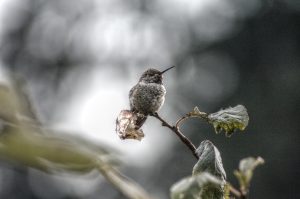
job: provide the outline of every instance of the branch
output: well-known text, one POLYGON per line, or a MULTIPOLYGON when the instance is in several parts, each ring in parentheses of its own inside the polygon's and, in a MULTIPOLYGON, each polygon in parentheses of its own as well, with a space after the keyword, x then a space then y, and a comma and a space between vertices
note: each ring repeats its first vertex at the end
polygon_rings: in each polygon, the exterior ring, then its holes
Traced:
POLYGON ((98 169, 106 179, 108 181, 116 188, 125 196, 130 199, 153 199, 142 187, 118 171, 108 166, 104 166, 98 165, 98 169))
MULTIPOLYGON (((183 122, 187 119, 189 118, 196 117, 200 118, 206 121, 208 121, 208 116, 207 114, 203 112, 198 112, 201 113, 197 115, 192 112, 191 112, 182 117, 178 120, 177 121, 174 126, 168 123, 167 121, 160 117, 158 113, 154 113, 152 116, 156 118, 162 122, 162 126, 164 126, 168 128, 176 134, 179 138, 192 152, 194 156, 198 159, 199 159, 198 155, 196 153, 196 148, 194 144, 180 131, 180 127, 183 122)), ((233 187, 233 186, 229 184, 229 189, 232 194, 236 197, 242 199, 247 199, 247 192, 243 191, 244 190, 239 190, 233 187)))
MULTIPOLYGON (((178 127, 178 121, 175 126, 173 126, 171 125, 158 115, 158 113, 154 113, 152 116, 156 118, 162 122, 162 126, 166 126, 167 127, 175 133, 179 138, 192 152, 192 154, 197 158, 195 159, 199 159, 198 155, 196 153, 196 148, 194 144, 184 135, 183 134, 178 127)), ((179 120, 183 120, 182 118, 179 120)))
POLYGON ((243 192, 245 191, 239 190, 238 190, 235 188, 230 184, 229 185, 229 189, 232 194, 238 198, 243 199, 247 199, 247 193, 243 192))
MULTIPOLYGON (((175 125, 176 128, 179 128, 183 122, 184 121, 189 118, 200 118, 207 122, 209 122, 208 118, 208 114, 203 112, 197 111, 199 112, 195 113, 195 109, 194 111, 187 114, 178 120, 175 125)), ((196 110, 198 110, 197 108, 196 110)))

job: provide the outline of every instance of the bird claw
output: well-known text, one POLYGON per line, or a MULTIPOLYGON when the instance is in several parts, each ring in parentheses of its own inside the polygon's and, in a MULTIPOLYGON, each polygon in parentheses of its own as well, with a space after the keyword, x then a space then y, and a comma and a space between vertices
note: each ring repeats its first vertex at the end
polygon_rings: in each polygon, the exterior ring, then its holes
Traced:
POLYGON ((157 117, 158 115, 158 113, 156 112, 152 113, 148 114, 151 116, 157 117))

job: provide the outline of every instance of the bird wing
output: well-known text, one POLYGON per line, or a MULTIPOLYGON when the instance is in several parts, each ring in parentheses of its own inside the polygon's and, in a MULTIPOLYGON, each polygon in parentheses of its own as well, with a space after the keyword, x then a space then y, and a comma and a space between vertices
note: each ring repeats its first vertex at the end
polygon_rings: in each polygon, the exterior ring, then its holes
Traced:
POLYGON ((135 95, 136 87, 139 85, 136 85, 134 86, 130 89, 129 94, 130 108, 133 112, 134 111, 133 98, 136 94, 135 95))

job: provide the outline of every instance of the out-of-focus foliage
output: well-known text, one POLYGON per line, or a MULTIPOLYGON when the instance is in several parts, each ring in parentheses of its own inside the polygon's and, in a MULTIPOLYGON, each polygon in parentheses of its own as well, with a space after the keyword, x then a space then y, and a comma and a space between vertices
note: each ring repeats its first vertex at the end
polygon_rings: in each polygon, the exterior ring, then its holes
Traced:
POLYGON ((38 123, 38 121, 26 95, 25 96, 24 84, 25 83, 20 80, 16 79, 16 81, 12 82, 9 83, 12 85, 6 84, 0 84, 0 118, 1 118, 3 122, 10 122, 16 124, 22 124, 26 125, 27 122, 29 124, 38 123))
POLYGON ((72 141, 72 136, 67 136, 56 134, 49 134, 49 132, 38 127, 28 128, 21 126, 9 125, 5 125, 1 133, 0 142, 1 145, 0 154, 2 158, 4 157, 20 164, 38 169, 47 172, 61 171, 78 172, 88 172, 96 168, 98 164, 103 165, 109 165, 111 160, 112 152, 103 147, 99 146, 97 151, 88 145, 83 145, 80 140, 72 141))
POLYGON ((2 127, 0 138, 1 145, 0 150, 1 156, 7 158, 25 165, 40 169, 44 171, 50 172, 54 169, 60 170, 63 169, 71 171, 90 171, 97 164, 109 164, 107 156, 115 154, 113 151, 99 145, 96 151, 94 147, 95 143, 87 144, 79 139, 74 140, 71 135, 65 136, 63 134, 53 133, 56 130, 45 129, 39 122, 36 117, 29 100, 20 84, 15 83, 18 81, 11 81, 10 85, 0 84, 0 115, 2 127))
POLYGON ((253 157, 249 157, 241 160, 239 164, 239 170, 235 170, 234 173, 234 174, 237 178, 239 182, 241 190, 246 190, 249 188, 250 184, 253 174, 255 168, 260 165, 264 164, 264 159, 260 157, 255 158, 253 157))
POLYGON ((31 104, 24 92, 15 84, 9 86, 2 84, 0 86, 0 122, 2 126, 0 137, 0 158, 10 162, 15 163, 49 173, 70 172, 79 174, 89 172, 93 170, 97 170, 120 191, 129 198, 136 199, 150 199, 151 197, 140 187, 133 182, 122 175, 113 167, 118 160, 115 155, 117 154, 112 148, 105 145, 96 144, 75 136, 65 135, 58 131, 45 128, 39 123, 32 109, 31 104))
POLYGON ((196 152, 199 158, 193 169, 192 176, 184 178, 175 184, 171 187, 171 198, 174 199, 212 199, 210 198, 219 199, 224 199, 224 190, 226 175, 225 171, 223 167, 222 161, 219 150, 208 140, 206 140, 201 142, 200 146, 197 148, 196 152))
POLYGON ((217 111, 219 112, 209 114, 208 117, 208 121, 213 125, 216 132, 216 133, 220 133, 223 129, 225 132, 226 137, 230 137, 235 130, 238 129, 242 131, 247 127, 249 121, 249 117, 246 108, 242 105, 238 105, 234 107, 230 107, 223 110, 217 111))

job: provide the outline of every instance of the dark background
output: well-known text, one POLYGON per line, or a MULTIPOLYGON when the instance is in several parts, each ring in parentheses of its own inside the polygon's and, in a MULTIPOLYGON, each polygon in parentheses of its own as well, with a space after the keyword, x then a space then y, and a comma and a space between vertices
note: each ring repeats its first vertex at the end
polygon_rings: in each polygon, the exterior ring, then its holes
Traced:
MULTIPOLYGON (((121 92, 124 97, 121 101, 127 100, 127 93, 143 71, 150 66, 162 69, 175 64, 177 69, 165 75, 165 81, 168 91, 166 104, 161 111, 163 116, 173 121, 197 105, 202 111, 213 112, 225 107, 242 104, 247 107, 250 117, 250 123, 245 132, 235 134, 229 139, 222 135, 215 135, 211 126, 195 120, 190 120, 183 126, 183 130, 197 145, 204 139, 210 139, 221 151, 223 162, 229 181, 238 186, 232 171, 238 167, 239 160, 248 156, 262 156, 266 163, 255 171, 250 192, 250 198, 299 198, 299 172, 300 160, 299 156, 300 126, 299 120, 300 96, 300 4, 298 0, 274 1, 247 0, 183 1, 139 1, 135 0, 115 1, 61 1, 13 0, 1 4, 0 49, 2 68, 21 75, 29 82, 30 93, 43 123, 50 126, 65 118, 64 107, 79 93, 85 94, 88 86, 87 81, 94 72, 98 70, 99 78, 107 76, 98 89, 110 88, 117 92, 121 92), (115 86, 115 81, 127 85, 122 87, 115 86)), ((176 138, 172 138, 171 144, 166 144, 167 151, 162 158, 154 149, 151 157, 160 159, 148 167, 127 165, 123 168, 125 173, 137 181, 147 190, 160 198, 168 198, 169 187, 181 178, 190 174, 195 161, 193 156, 176 138)), ((35 178, 39 183, 39 175, 19 165, 14 167, 2 161, 0 198, 124 198, 107 184, 100 182, 99 189, 88 192, 83 196, 70 191, 62 191, 53 185, 54 181, 40 182, 47 187, 41 195, 31 179, 35 178)), ((109 122, 116 119, 112 116, 118 114, 119 107, 107 113, 109 122)), ((148 126, 159 126, 158 122, 150 119, 148 126)), ((151 128, 145 126, 149 133, 145 139, 151 139, 151 128)), ((142 162, 147 156, 140 155, 136 158, 142 162)), ((161 142, 153 143, 152 147, 165 144, 161 142)), ((106 129, 113 136, 114 128, 106 129)), ((104 95, 100 99, 110 100, 108 96, 104 95)), ((115 106, 117 100, 110 105, 115 106)))

